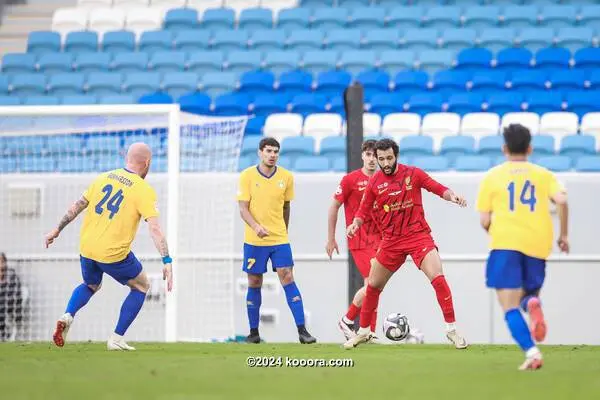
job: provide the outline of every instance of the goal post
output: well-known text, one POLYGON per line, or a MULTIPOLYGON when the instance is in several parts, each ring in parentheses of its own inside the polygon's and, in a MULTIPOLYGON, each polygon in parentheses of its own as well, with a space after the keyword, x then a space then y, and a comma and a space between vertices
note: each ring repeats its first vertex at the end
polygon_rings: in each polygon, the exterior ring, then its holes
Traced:
MULTIPOLYGON (((247 116, 211 117, 181 112, 178 105, 122 105, 11 107, 0 107, 0 216, 2 251, 7 253, 10 265, 22 279, 28 305, 18 333, 12 336, 19 340, 49 340, 53 322, 63 311, 75 281, 81 281, 78 258, 78 237, 81 217, 64 231, 50 250, 42 249, 43 234, 55 226, 70 205, 98 173, 124 166, 126 147, 136 141, 147 142, 153 150, 153 162, 147 179, 157 190, 162 225, 166 233, 174 268, 174 290, 166 295, 160 277, 161 263, 143 223, 132 248, 143 263, 153 285, 139 319, 131 328, 134 341, 165 341, 222 339, 234 335, 232 268, 235 253, 233 239, 235 203, 231 175, 236 172, 247 116), (201 284, 203 293, 194 293, 201 284)), ((102 289, 78 315, 70 337, 74 340, 104 340, 114 327, 123 291, 105 277, 102 289)))

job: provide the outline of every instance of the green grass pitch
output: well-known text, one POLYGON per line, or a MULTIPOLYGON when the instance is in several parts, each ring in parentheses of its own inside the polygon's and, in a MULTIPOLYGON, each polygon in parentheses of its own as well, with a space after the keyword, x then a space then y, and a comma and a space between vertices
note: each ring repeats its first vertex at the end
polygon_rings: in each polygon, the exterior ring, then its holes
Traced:
POLYGON ((582 346, 544 346, 545 365, 542 370, 534 372, 520 372, 516 370, 523 356, 515 346, 471 346, 468 350, 458 351, 448 346, 428 345, 366 345, 350 351, 343 350, 339 345, 327 344, 311 346, 295 344, 137 344, 138 351, 129 353, 106 351, 103 343, 68 344, 61 350, 48 343, 30 344, 0 343, 0 399, 23 399, 244 399, 300 399, 309 400, 332 399, 434 399, 438 400, 467 399, 489 400, 542 399, 600 399, 600 347, 582 346), (354 366, 345 368, 321 367, 304 368, 285 366, 285 357, 292 359, 352 359, 354 366), (250 357, 282 357, 282 366, 250 368, 246 359, 250 357))

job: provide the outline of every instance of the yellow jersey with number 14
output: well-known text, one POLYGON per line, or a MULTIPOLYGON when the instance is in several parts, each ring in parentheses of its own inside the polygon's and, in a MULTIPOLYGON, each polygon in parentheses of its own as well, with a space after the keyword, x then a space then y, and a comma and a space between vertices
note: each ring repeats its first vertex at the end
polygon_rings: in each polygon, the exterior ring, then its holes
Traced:
POLYGON ((492 220, 490 228, 491 249, 515 250, 531 257, 545 259, 550 255, 553 245, 553 224, 550 212, 550 198, 556 194, 565 190, 552 172, 540 166, 527 162, 512 162, 508 161, 491 169, 486 175, 481 183, 477 201, 477 209, 481 212, 492 212, 492 220))
POLYGON ((141 216, 145 219, 159 215, 156 203, 156 193, 149 183, 136 174, 125 169, 117 169, 98 176, 82 195, 89 201, 80 234, 80 252, 82 256, 103 263, 119 262, 126 258, 130 251, 131 244, 135 237, 141 216))
POLYGON ((244 241, 248 244, 258 246, 269 246, 289 243, 288 235, 283 215, 284 202, 294 200, 294 183, 292 173, 277 165, 275 172, 270 177, 264 176, 257 166, 246 168, 240 175, 237 201, 249 201, 249 210, 255 220, 268 231, 269 235, 261 239, 256 234, 246 223, 244 241))

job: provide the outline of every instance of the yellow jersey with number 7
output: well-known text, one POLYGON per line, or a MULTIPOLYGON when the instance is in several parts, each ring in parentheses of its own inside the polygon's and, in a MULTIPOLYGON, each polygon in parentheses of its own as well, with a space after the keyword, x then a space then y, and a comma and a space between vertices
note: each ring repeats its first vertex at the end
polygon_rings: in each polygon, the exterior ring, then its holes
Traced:
POLYGON ((149 183, 138 175, 126 169, 119 169, 100 174, 82 194, 89 201, 80 234, 80 252, 82 256, 103 263, 119 262, 126 258, 130 251, 131 245, 135 237, 141 216, 145 219, 159 215, 156 203, 156 193, 149 183))
POLYGON ((560 192, 565 190, 552 172, 540 166, 527 162, 514 162, 508 161, 491 169, 485 176, 480 186, 477 202, 477 209, 481 212, 492 212, 492 218, 489 232, 491 241, 490 248, 495 249, 514 250, 535 258, 545 259, 550 255, 553 245, 553 223, 550 210, 550 198, 560 192))

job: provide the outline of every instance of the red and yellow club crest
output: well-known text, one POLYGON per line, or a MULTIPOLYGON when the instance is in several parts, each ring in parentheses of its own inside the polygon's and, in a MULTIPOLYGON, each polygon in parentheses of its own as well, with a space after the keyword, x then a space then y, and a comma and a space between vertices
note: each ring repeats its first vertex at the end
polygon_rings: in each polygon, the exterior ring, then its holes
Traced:
POLYGON ((411 181, 411 177, 409 176, 405 178, 405 184, 406 190, 411 190, 412 188, 411 181))

